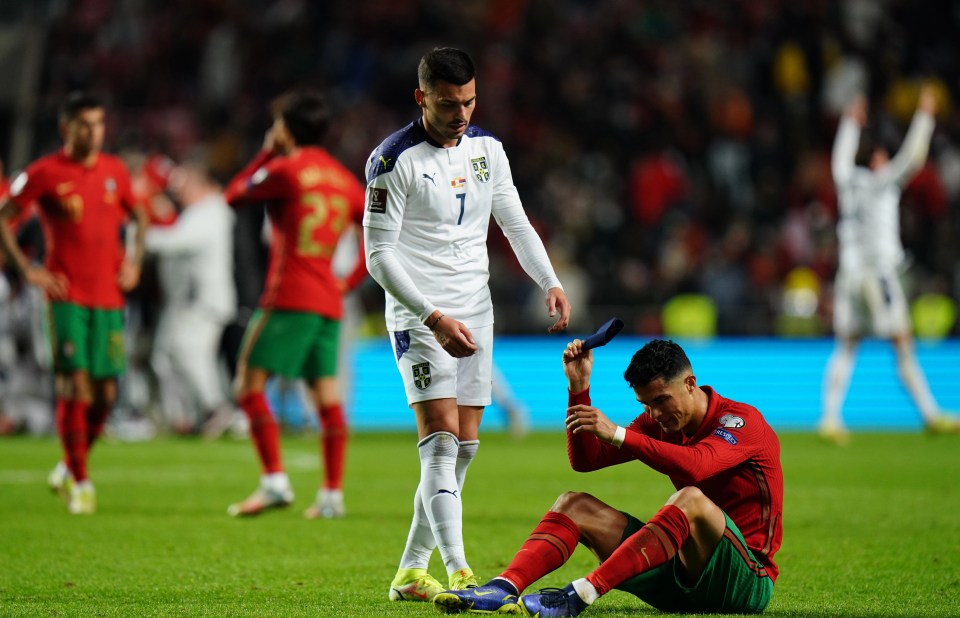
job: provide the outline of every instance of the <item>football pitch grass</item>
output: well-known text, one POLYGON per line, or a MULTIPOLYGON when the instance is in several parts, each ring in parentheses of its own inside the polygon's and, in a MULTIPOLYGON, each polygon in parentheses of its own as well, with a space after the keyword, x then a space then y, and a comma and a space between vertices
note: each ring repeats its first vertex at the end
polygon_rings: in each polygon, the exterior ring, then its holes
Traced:
MULTIPOLYGON (((227 505, 244 497, 254 488, 258 473, 250 443, 243 440, 160 439, 144 443, 103 443, 94 450, 90 467, 98 489, 98 513, 93 516, 69 516, 62 501, 46 489, 46 474, 59 455, 53 439, 3 438, 0 448, 0 616, 436 616, 431 605, 388 602, 387 593, 407 532, 419 469, 413 435, 357 433, 349 446, 346 484, 347 519, 307 521, 300 514, 313 498, 319 471, 314 436, 284 437, 284 456, 298 497, 292 508, 240 521, 226 516, 227 505)), ((848 448, 831 447, 808 434, 781 433, 785 479, 784 544, 776 559, 782 571, 766 616, 960 616, 960 436, 929 437, 921 434, 857 434, 848 448)), ((568 469, 563 433, 542 433, 517 441, 503 434, 484 434, 464 492, 465 543, 471 564, 482 580, 500 572, 558 494, 566 490, 586 491, 645 520, 673 491, 667 479, 637 463, 581 475, 568 469)), ((659 612, 616 590, 587 610, 587 616, 655 615, 659 612)), ((568 564, 531 587, 560 586, 594 568, 594 558, 580 546, 568 564)), ((440 577, 444 571, 436 553, 430 571, 440 577)))

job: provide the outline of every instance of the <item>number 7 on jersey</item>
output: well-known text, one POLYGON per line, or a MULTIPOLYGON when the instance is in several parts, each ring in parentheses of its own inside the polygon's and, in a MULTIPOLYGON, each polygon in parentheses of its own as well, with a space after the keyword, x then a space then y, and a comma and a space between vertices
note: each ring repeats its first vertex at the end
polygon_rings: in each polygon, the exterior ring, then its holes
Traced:
POLYGON ((465 206, 465 202, 466 194, 464 193, 455 194, 459 201, 460 212, 457 225, 461 225, 464 213, 465 206))

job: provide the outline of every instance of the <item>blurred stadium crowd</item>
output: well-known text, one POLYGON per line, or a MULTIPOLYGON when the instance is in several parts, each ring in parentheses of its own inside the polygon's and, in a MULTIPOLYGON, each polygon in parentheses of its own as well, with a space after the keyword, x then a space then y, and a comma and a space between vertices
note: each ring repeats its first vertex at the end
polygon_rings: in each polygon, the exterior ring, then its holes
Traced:
MULTIPOLYGON (((611 315, 623 316, 632 332, 723 335, 824 335, 830 332, 831 288, 836 262, 836 200, 828 159, 840 111, 856 92, 868 93, 873 119, 891 145, 899 145, 923 79, 936 83, 941 111, 928 164, 904 193, 902 235, 911 262, 906 273, 910 298, 931 300, 933 335, 957 334, 951 312, 960 293, 960 116, 954 103, 960 91, 960 57, 956 46, 960 9, 952 1, 860 0, 685 1, 653 0, 373 0, 365 2, 290 0, 7 0, 0 9, 0 67, 15 66, 13 86, 0 96, 0 153, 10 171, 59 146, 55 110, 69 90, 82 87, 105 93, 110 101, 108 149, 128 155, 133 165, 158 152, 178 161, 202 154, 217 180, 226 181, 259 147, 269 122, 266 105, 275 95, 297 84, 323 88, 331 94, 338 114, 327 148, 362 177, 367 154, 389 131, 417 117, 412 95, 418 58, 435 44, 468 49, 478 65, 478 109, 473 121, 503 139, 521 195, 574 305, 575 330, 586 330, 611 315)), ((508 252, 493 248, 491 280, 501 333, 543 333, 542 300, 508 252)), ((236 242, 240 330, 264 278, 260 213, 238 212, 236 242)), ((361 294, 368 325, 381 328, 382 292, 370 281, 361 294)), ((506 242, 495 232, 491 244, 506 242)))

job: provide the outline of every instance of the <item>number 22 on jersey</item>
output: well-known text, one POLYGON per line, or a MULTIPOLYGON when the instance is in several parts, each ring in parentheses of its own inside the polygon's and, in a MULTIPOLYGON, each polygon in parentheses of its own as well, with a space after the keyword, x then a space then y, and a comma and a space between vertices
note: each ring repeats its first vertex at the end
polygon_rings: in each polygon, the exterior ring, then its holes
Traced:
POLYGON ((338 195, 328 197, 319 193, 306 193, 302 199, 302 204, 310 210, 309 214, 303 217, 299 225, 297 250, 299 255, 306 257, 322 257, 329 258, 333 256, 340 234, 347 222, 349 206, 345 198, 338 195), (322 242, 316 239, 316 232, 325 224, 332 233, 332 242, 322 242))

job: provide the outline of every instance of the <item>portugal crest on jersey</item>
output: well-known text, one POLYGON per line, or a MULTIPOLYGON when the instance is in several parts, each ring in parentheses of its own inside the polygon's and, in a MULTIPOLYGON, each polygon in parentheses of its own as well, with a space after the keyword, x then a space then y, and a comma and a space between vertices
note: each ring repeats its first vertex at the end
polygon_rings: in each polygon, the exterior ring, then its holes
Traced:
POLYGON ((489 179, 490 175, 485 156, 471 159, 472 166, 475 176, 479 182, 486 183, 489 179))
POLYGON ((412 366, 413 379, 415 384, 418 389, 423 390, 430 386, 432 379, 431 380, 430 364, 428 363, 419 363, 412 366))

